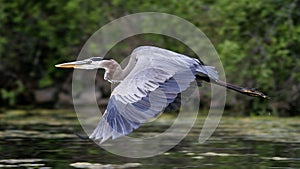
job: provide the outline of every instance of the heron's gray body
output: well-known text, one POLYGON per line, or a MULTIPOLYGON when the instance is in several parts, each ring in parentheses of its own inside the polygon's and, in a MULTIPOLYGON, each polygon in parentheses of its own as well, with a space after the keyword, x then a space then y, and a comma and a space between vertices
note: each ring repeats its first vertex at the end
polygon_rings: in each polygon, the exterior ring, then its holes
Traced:
POLYGON ((149 119, 154 117, 161 112, 176 98, 178 94, 187 89, 191 83, 195 80, 195 75, 200 74, 207 76, 210 78, 217 79, 218 75, 216 71, 213 67, 204 65, 198 60, 167 50, 155 47, 145 46, 136 49, 131 53, 129 64, 122 70, 128 72, 128 74, 122 74, 124 79, 116 79, 122 82, 113 90, 106 110, 95 130, 90 136, 91 139, 100 141, 100 143, 112 137, 113 139, 127 134, 131 132, 149 119))

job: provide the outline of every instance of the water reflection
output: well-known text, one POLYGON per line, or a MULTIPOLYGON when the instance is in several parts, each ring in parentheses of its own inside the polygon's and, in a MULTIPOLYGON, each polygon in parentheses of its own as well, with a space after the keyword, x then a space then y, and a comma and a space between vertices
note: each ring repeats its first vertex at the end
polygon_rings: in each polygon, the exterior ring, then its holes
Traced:
MULTIPOLYGON (((0 114, 1 118, 0 122, 0 152, 1 156, 0 161, 0 168, 12 167, 17 168, 106 168, 197 168, 286 168, 300 168, 300 135, 298 122, 300 118, 277 118, 271 117, 249 118, 243 118, 223 117, 220 125, 215 133, 208 141, 203 144, 198 144, 198 137, 204 117, 199 119, 196 125, 185 139, 169 151, 165 153, 151 158, 133 159, 120 157, 105 151, 92 142, 79 139, 73 132, 81 132, 75 113, 71 111, 56 111, 37 110, 33 111, 10 111, 0 114)), ((170 116, 166 116, 152 123, 146 125, 131 134, 134 137, 142 137, 164 131, 174 119, 170 116)))

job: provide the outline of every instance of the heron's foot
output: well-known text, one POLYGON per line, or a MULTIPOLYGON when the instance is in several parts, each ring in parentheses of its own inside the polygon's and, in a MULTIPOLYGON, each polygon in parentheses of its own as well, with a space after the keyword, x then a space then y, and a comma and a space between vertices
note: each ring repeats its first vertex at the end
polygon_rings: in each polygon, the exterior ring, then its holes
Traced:
POLYGON ((263 93, 258 90, 254 88, 246 88, 242 90, 244 91, 243 92, 248 95, 250 96, 259 97, 265 99, 270 99, 270 97, 269 97, 263 93))

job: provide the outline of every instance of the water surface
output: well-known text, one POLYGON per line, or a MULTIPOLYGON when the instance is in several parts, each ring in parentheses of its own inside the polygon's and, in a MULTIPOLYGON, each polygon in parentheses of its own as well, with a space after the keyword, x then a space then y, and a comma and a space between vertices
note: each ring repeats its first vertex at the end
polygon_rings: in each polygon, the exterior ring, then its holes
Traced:
MULTIPOLYGON (((168 152, 154 157, 137 159, 127 158, 121 157, 110 153, 102 149, 93 142, 80 139, 73 133, 77 132, 82 133, 81 127, 79 125, 75 113, 70 110, 35 110, 31 111, 15 110, 9 110, 0 114, 1 119, 0 122, 0 168, 91 168, 199 168, 289 168, 300 168, 300 134, 299 117, 290 118, 262 117, 252 117, 248 118, 238 117, 223 117, 218 128, 211 138, 203 144, 198 144, 198 139, 202 124, 205 117, 199 117, 195 126, 186 138, 168 152)), ((173 120, 172 116, 165 116, 152 123, 148 124, 130 135, 138 137, 162 132, 169 127, 173 120)))

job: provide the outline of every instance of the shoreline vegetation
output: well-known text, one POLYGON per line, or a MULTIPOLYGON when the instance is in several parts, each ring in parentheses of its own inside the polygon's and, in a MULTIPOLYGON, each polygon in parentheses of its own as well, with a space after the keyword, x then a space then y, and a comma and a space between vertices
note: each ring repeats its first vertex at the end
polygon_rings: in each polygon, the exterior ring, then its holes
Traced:
MULTIPOLYGON (((0 107, 14 109, 25 107, 40 108, 67 108, 73 107, 71 94, 72 84, 72 70, 64 71, 55 68, 54 64, 75 60, 87 39, 96 31, 104 25, 120 17, 130 14, 147 11, 168 13, 183 18, 195 25, 206 34, 216 48, 225 70, 227 82, 249 87, 257 88, 270 96, 271 100, 264 101, 260 99, 247 97, 231 92, 227 92, 226 109, 246 116, 272 114, 278 116, 295 116, 300 115, 300 61, 299 57, 300 49, 300 4, 298 0, 275 1, 247 0, 238 2, 229 0, 219 1, 206 0, 202 1, 163 1, 155 0, 150 2, 128 1, 89 1, 79 0, 61 1, 51 0, 46 2, 26 1, 4 1, 0 6, 0 57, 0 107)), ((148 34, 131 37, 122 41, 112 48, 106 57, 114 58, 120 63, 135 47, 143 45, 152 45, 175 51, 193 57, 197 57, 190 48, 175 39, 169 37, 153 34, 148 34)), ((100 106, 105 106, 110 94, 110 83, 103 81, 103 72, 99 71, 96 80, 97 100, 100 106)), ((200 87, 202 105, 209 105, 210 99, 208 88, 200 87)), ((163 27, 168 25, 157 25, 163 27)))

